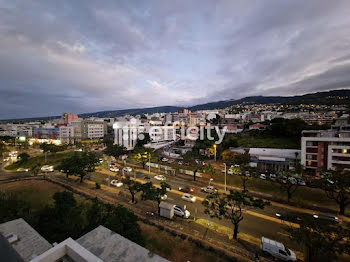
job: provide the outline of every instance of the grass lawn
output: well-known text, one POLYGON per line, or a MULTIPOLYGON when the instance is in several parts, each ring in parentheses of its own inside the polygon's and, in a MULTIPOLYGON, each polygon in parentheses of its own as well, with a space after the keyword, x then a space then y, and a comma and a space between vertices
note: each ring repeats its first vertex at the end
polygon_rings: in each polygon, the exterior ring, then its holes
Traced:
POLYGON ((252 148, 250 147, 266 148, 270 148, 291 149, 299 149, 300 147, 300 141, 296 141, 292 139, 286 138, 267 137, 251 136, 245 136, 247 137, 241 136, 243 137, 239 136, 238 135, 237 140, 239 147, 252 148))
POLYGON ((145 238, 146 248, 155 253, 171 261, 180 261, 203 262, 222 262, 229 261, 222 258, 211 252, 197 247, 194 243, 184 240, 179 237, 175 237, 169 234, 168 232, 162 231, 152 226, 139 222, 140 227, 145 238))
MULTIPOLYGON (((53 198, 54 193, 59 192, 65 191, 65 189, 59 186, 46 181, 34 180, 28 180, 26 181, 19 181, 10 183, 2 184, 0 186, 0 190, 4 190, 7 192, 14 193, 18 198, 27 202, 35 209, 42 209, 45 205, 53 203, 53 198)), ((78 202, 86 200, 78 195, 74 195, 74 196, 78 202)))
MULTIPOLYGON (((334 202, 327 198, 324 192, 318 189, 315 189, 303 186, 299 186, 295 193, 293 194, 291 202, 297 203, 301 206, 304 204, 311 205, 315 205, 332 208, 337 208, 334 202)), ((286 194, 287 193, 280 188, 279 184, 269 181, 264 181, 257 178, 248 181, 246 185, 248 190, 253 191, 259 192, 271 195, 275 200, 287 200, 286 194)), ((233 186, 238 187, 242 187, 242 182, 240 176, 235 176, 227 175, 227 184, 233 186)), ((213 177, 215 182, 224 183, 224 174, 217 174, 213 177)))
MULTIPOLYGON (((29 160, 23 163, 18 161, 9 165, 4 168, 7 170, 16 170, 19 168, 27 168, 31 169, 37 165, 41 165, 41 166, 45 165, 45 158, 45 155, 35 156, 28 159, 29 160)), ((50 165, 55 165, 59 164, 61 160, 71 154, 73 153, 71 152, 57 152, 59 153, 52 154, 48 154, 47 157, 47 164, 50 165)))

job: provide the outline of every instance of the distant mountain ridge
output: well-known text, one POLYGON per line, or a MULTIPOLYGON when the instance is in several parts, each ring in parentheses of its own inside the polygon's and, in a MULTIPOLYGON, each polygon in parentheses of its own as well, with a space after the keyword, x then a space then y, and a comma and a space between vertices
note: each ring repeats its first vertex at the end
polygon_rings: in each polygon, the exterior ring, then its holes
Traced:
MULTIPOLYGON (((166 113, 175 112, 181 108, 186 108, 192 111, 220 109, 234 105, 243 104, 307 104, 332 105, 343 104, 350 105, 350 89, 344 89, 340 90, 336 90, 321 92, 319 92, 302 95, 286 97, 282 96, 255 96, 247 97, 235 100, 234 99, 212 102, 189 107, 169 106, 164 106, 145 108, 140 108, 117 110, 103 111, 79 114, 80 117, 85 118, 91 117, 112 118, 127 115, 135 115, 159 113, 166 113)), ((22 121, 41 120, 46 120, 58 118, 60 116, 53 116, 49 117, 42 117, 32 118, 16 119, 0 120, 2 122, 7 122, 14 121, 18 122, 22 121)))

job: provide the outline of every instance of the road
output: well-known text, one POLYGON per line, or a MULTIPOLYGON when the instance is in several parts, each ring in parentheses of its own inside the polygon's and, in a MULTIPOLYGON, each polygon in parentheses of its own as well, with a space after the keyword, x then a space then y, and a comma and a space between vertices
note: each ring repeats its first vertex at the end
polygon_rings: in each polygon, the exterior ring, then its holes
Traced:
MULTIPOLYGON (((200 200, 205 198, 207 194, 201 191, 201 188, 209 185, 199 181, 193 181, 193 178, 189 176, 173 176, 167 175, 166 178, 167 178, 166 182, 170 185, 172 189, 178 192, 167 192, 168 198, 166 201, 180 206, 186 205, 187 209, 191 212, 191 216, 208 220, 229 228, 233 229, 233 225, 229 220, 223 219, 222 220, 210 218, 204 212, 204 207, 200 200), (198 199, 194 204, 181 199, 182 193, 178 191, 178 188, 187 186, 189 185, 195 188, 195 192, 193 193, 198 199)), ((263 236, 282 242, 287 246, 295 250, 299 250, 301 248, 290 240, 283 228, 287 225, 275 216, 276 212, 281 210, 273 206, 268 206, 263 210, 255 209, 251 210, 253 214, 244 213, 244 218, 240 225, 239 231, 249 235, 259 240, 263 236), (260 218, 259 214, 263 214, 260 218)), ((159 185, 161 181, 156 180, 153 175, 147 175, 150 179, 148 180, 144 180, 148 171, 139 171, 133 172, 133 176, 144 181, 149 181, 153 182, 154 184, 159 185)), ((125 187, 124 191, 128 191, 125 187)))

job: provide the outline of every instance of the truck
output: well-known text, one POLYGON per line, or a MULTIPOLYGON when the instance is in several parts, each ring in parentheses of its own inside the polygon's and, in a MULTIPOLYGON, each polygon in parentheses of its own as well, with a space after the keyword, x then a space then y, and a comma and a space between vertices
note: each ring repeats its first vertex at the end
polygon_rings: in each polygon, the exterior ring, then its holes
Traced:
POLYGON ((279 259, 283 261, 297 261, 297 259, 295 253, 291 250, 287 248, 281 243, 274 240, 269 239, 265 237, 262 237, 261 242, 261 250, 266 254, 270 255, 275 258, 279 259))

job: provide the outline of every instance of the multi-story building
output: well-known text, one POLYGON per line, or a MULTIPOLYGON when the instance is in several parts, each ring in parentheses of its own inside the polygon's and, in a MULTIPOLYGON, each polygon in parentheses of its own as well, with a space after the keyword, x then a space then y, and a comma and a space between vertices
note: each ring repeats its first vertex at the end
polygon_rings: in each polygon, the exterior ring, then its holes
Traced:
POLYGON ((60 126, 59 129, 59 140, 60 138, 61 142, 68 143, 74 143, 75 141, 74 131, 74 127, 72 126, 60 126))
POLYGON ((43 128, 36 128, 34 129, 34 133, 33 137, 35 138, 42 139, 58 139, 59 135, 59 128, 54 128, 56 127, 50 128, 45 128, 41 127, 43 128))
POLYGON ((324 130, 309 130, 302 132, 301 147, 301 162, 305 167, 307 169, 314 172, 317 176, 321 170, 350 169, 350 131, 324 130))
POLYGON ((63 113, 60 120, 60 124, 63 125, 67 125, 74 121, 78 121, 78 116, 77 114, 69 113, 63 113))

